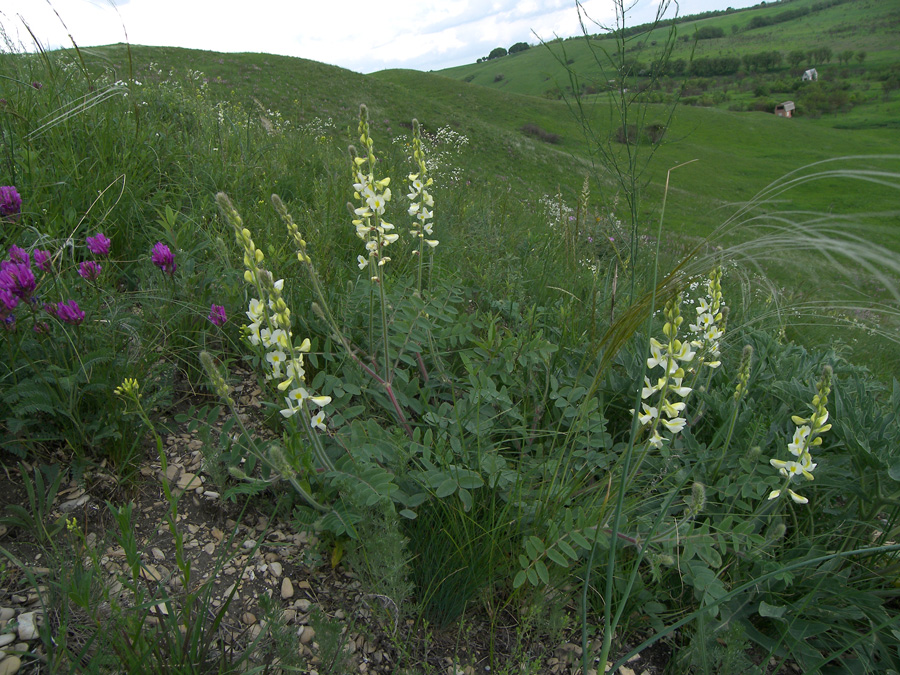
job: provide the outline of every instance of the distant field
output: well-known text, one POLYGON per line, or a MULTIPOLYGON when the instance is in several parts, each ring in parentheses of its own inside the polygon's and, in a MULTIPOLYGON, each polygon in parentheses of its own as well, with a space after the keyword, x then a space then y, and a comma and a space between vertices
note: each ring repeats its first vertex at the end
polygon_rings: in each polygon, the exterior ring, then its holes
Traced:
MULTIPOLYGON (((782 82, 797 87, 802 69, 816 66, 822 82, 847 86, 852 109, 845 105, 838 114, 824 116, 823 123, 831 125, 894 125, 900 116, 900 91, 884 100, 882 83, 892 72, 896 78, 900 52, 896 36, 900 30, 900 8, 894 3, 883 3, 872 0, 847 0, 784 22, 748 30, 751 20, 769 19, 785 12, 809 9, 828 4, 817 0, 796 0, 792 2, 740 10, 728 15, 677 24, 677 38, 670 58, 687 61, 719 57, 739 57, 772 50, 782 53, 782 65, 770 71, 756 73, 745 68, 727 77, 688 77, 685 99, 706 107, 724 108, 762 104, 771 112, 769 103, 798 95, 794 91, 777 88, 782 82), (832 50, 828 59, 810 57, 793 66, 788 57, 792 51, 808 51, 823 47, 832 50), (721 29, 724 37, 694 41, 692 37, 698 29, 721 29), (855 57, 840 64, 839 54, 850 51, 855 57), (861 62, 854 55, 865 52, 861 62)), ((577 73, 581 84, 602 88, 609 76, 597 67, 597 60, 605 64, 604 52, 615 52, 612 39, 592 34, 590 42, 582 38, 549 41, 547 45, 484 62, 442 70, 440 74, 487 87, 534 96, 560 97, 571 94, 567 66, 577 73)), ((669 33, 668 26, 628 38, 626 57, 645 64, 653 63, 669 33)), ((684 77, 673 78, 661 94, 670 96, 684 81, 684 77)))

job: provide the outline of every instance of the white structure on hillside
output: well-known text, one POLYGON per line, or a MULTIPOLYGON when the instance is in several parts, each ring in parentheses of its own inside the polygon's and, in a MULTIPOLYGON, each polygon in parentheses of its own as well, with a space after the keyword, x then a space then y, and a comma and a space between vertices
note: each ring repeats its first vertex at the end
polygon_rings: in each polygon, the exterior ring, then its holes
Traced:
POLYGON ((805 71, 802 76, 802 81, 818 81, 818 74, 815 68, 813 68, 805 71))
POLYGON ((795 109, 795 105, 793 101, 787 101, 780 104, 776 105, 774 113, 777 116, 791 118, 795 109))

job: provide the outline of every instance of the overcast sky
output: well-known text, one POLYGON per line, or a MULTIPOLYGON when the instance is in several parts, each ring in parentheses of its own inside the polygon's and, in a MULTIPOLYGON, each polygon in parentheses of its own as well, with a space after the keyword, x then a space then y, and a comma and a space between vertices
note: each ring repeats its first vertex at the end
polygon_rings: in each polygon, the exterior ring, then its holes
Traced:
MULTIPOLYGON (((574 0, 280 0, 28 0, 2 0, 0 20, 8 36, 32 49, 32 39, 23 26, 23 19, 44 47, 70 46, 69 33, 81 47, 126 42, 143 45, 184 47, 225 52, 262 52, 301 57, 367 73, 388 68, 434 70, 473 62, 499 45, 507 48, 518 41, 536 43, 538 38, 568 37, 580 33, 574 0)), ((678 12, 683 15, 730 7, 747 7, 759 0, 682 0, 678 12)), ((591 18, 608 25, 613 19, 613 0, 584 0, 583 5, 591 18)), ((651 20, 658 2, 637 0, 628 23, 632 25, 651 20)))

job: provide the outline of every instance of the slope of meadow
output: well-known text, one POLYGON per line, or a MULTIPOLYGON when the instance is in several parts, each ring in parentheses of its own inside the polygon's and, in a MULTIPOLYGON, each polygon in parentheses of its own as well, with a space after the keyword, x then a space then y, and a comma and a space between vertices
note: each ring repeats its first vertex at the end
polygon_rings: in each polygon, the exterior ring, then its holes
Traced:
MULTIPOLYGON (((633 99, 646 132, 632 135, 602 92, 587 95, 577 116, 568 101, 482 86, 436 73, 390 71, 364 76, 319 63, 282 57, 117 45, 32 55, 10 45, 0 57, 0 319, 0 467, 0 633, 17 643, 0 667, 11 672, 293 672, 546 674, 637 663, 651 673, 900 672, 898 525, 900 521, 900 385, 897 381, 900 153, 893 129, 876 123, 843 130, 819 120, 734 110, 633 99), (609 165, 638 157, 634 183, 609 165)), ((833 9, 888 20, 884 5, 847 1, 808 15, 819 22, 833 9)), ((883 65, 888 48, 867 45, 866 68, 883 65)), ((730 25, 752 15, 738 13, 705 21, 730 25)), ((535 48, 506 62, 540 57, 535 48)))

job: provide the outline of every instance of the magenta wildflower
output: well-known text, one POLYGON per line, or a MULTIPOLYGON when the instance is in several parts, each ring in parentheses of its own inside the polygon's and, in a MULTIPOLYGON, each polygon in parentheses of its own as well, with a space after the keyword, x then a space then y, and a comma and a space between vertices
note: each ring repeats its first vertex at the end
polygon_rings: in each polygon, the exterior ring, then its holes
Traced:
POLYGON ((101 257, 109 256, 111 242, 110 239, 101 232, 92 237, 90 235, 86 240, 88 248, 93 255, 101 257))
POLYGON ((17 189, 13 186, 0 186, 0 217, 15 216, 21 212, 22 201, 17 189))
POLYGON ((31 86, 35 89, 40 90, 43 86, 42 82, 37 81, 33 81, 31 86))
POLYGON ((216 326, 221 327, 227 320, 227 316, 224 307, 216 304, 211 304, 210 312, 208 318, 208 320, 216 326))
POLYGON ((0 286, 0 316, 1 316, 10 312, 16 308, 18 304, 18 299, 8 288, 0 286))
POLYGON ((2 261, 0 264, 0 287, 5 288, 18 298, 24 299, 30 296, 35 289, 36 285, 36 281, 30 266, 20 263, 8 261, 2 261))
POLYGON ((30 257, 28 251, 18 246, 14 245, 9 248, 9 258, 12 262, 30 266, 30 257))
POLYGON ((33 252, 33 259, 34 263, 41 271, 46 272, 50 270, 50 252, 46 250, 36 249, 33 252))
POLYGON ((85 314, 79 307, 75 300, 70 300, 66 302, 57 302, 55 314, 60 320, 66 323, 77 325, 81 324, 85 318, 85 314))
POLYGON ((153 264, 160 268, 161 271, 170 275, 173 275, 177 268, 177 264, 174 261, 174 256, 169 247, 161 242, 157 242, 154 246, 152 251, 151 258, 153 264))
POLYGON ((89 281, 94 281, 99 278, 103 267, 95 261, 85 261, 79 264, 78 274, 83 278, 89 281))

